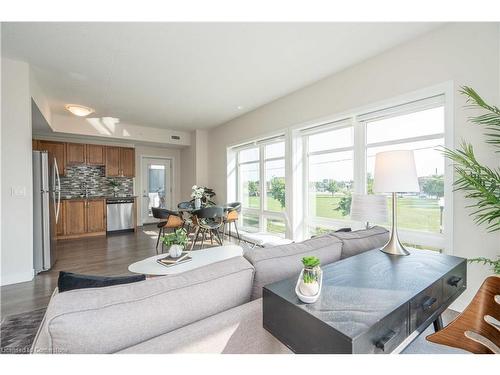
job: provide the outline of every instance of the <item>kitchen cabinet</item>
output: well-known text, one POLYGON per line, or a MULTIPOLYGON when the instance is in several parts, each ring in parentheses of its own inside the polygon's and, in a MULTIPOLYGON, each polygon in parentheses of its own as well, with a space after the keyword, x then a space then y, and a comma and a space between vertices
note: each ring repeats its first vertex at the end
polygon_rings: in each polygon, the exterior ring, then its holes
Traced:
POLYGON ((106 199, 70 199, 61 201, 61 209, 60 220, 57 225, 57 235, 58 239, 76 238, 89 236, 106 235, 106 199))
POLYGON ((85 144, 75 143, 66 143, 66 163, 67 165, 74 164, 85 164, 86 162, 86 146, 85 144))
POLYGON ((65 175, 66 161, 66 156, 65 158, 66 150, 65 143, 61 142, 50 141, 38 140, 38 150, 43 151, 48 151, 56 159, 60 175, 63 176, 65 175))
POLYGON ((106 147, 106 165, 105 163, 106 171, 106 176, 111 177, 115 177, 120 176, 120 148, 118 147, 106 147))
POLYGON ((82 199, 83 200, 67 200, 65 203, 66 208, 65 223, 65 236, 84 234, 86 231, 86 217, 87 201, 82 199))
POLYGON ((99 145, 87 144, 86 147, 86 161, 88 165, 105 165, 105 146, 99 145))
POLYGON ((125 177, 135 177, 135 149, 133 148, 120 148, 121 156, 120 154, 121 170, 121 175, 125 177))
POLYGON ((135 149, 133 148, 114 147, 108 146, 106 149, 106 176, 111 177, 135 177, 135 149))
POLYGON ((103 198, 102 200, 87 200, 87 210, 86 214, 87 218, 87 232, 91 233, 96 232, 101 232, 106 231, 106 202, 103 198))

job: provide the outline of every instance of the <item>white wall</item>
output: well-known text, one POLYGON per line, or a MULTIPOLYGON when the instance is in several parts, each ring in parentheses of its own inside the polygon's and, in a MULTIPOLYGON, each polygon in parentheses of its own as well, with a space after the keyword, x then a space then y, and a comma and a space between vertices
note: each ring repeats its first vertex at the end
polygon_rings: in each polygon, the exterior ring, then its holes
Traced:
MULTIPOLYGON (((226 150, 229 146, 315 119, 340 113, 449 81, 453 81, 455 93, 462 84, 472 86, 488 101, 498 105, 500 101, 499 23, 461 23, 447 25, 320 81, 286 96, 211 130, 208 137, 210 164, 209 184, 217 190, 219 203, 226 200, 226 150)), ((454 254, 468 258, 480 255, 493 258, 500 253, 500 234, 487 234, 483 227, 477 227, 469 216, 471 210, 463 207, 471 201, 465 200, 462 193, 454 193, 454 254)), ((462 138, 474 143, 478 159, 491 166, 499 167, 499 154, 495 155, 492 148, 484 143, 483 130, 467 123, 467 117, 472 113, 463 108, 465 101, 457 92, 454 99, 454 130, 455 142, 457 146, 462 138)), ((489 268, 478 265, 469 265, 469 288, 453 307, 461 310, 471 298, 484 278, 490 273, 489 268)))
POLYGON ((211 169, 208 150, 208 131, 204 130, 196 130, 191 133, 191 145, 181 150, 181 166, 182 170, 181 179, 181 199, 184 201, 190 200, 191 189, 193 185, 195 185, 211 187, 209 183, 209 176, 211 169))
POLYGON ((92 115, 85 118, 69 115, 52 114, 50 125, 53 131, 58 133, 107 138, 118 139, 125 142, 132 142, 136 141, 156 143, 164 145, 179 146, 185 146, 190 145, 190 133, 188 132, 142 126, 133 124, 124 123, 110 117, 92 117, 92 115), (171 136, 179 136, 179 140, 172 139, 171 136))
POLYGON ((181 192, 181 149, 164 148, 138 145, 135 146, 136 163, 135 193, 137 196, 138 204, 137 211, 138 224, 142 224, 141 215, 143 203, 144 205, 142 179, 142 158, 146 156, 149 157, 168 158, 172 160, 173 177, 172 196, 172 200, 173 208, 175 209, 178 202, 180 202, 181 192))
POLYGON ((1 215, 2 219, 1 248, 1 285, 32 280, 33 275, 32 228, 33 209, 32 204, 32 161, 31 128, 30 75, 28 64, 8 59, 2 58, 1 73, 2 77, 1 88, 1 126, 2 130, 1 147, 1 174, 2 198, 1 215))

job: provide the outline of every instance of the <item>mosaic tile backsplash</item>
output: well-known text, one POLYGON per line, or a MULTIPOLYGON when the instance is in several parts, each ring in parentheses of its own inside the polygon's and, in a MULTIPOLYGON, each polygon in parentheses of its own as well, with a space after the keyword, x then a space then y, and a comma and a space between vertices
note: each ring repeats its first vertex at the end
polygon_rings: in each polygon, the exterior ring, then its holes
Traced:
POLYGON ((78 165, 74 166, 66 166, 66 176, 61 176, 61 195, 64 197, 71 196, 73 197, 85 194, 85 190, 84 183, 86 183, 89 194, 89 196, 113 196, 115 190, 109 183, 113 180, 119 183, 116 194, 119 196, 133 195, 133 178, 121 177, 105 177, 105 173, 104 166, 97 166, 78 165))

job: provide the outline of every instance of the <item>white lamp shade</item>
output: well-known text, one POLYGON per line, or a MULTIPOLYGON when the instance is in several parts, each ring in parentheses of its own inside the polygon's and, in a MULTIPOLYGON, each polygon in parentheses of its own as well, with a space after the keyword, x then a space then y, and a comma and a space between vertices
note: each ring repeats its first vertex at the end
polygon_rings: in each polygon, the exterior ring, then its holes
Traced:
POLYGON ((374 182, 373 188, 374 192, 420 192, 418 181, 413 151, 409 150, 396 150, 377 153, 375 159, 374 182))
POLYGON ((387 198, 383 195, 371 195, 353 194, 352 196, 350 216, 351 220, 355 221, 377 223, 386 223, 388 220, 387 198))

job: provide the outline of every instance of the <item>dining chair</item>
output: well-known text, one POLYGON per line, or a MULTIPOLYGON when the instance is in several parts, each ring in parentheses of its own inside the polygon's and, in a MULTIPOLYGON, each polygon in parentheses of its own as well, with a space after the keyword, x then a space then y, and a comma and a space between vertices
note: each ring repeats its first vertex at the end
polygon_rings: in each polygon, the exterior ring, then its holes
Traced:
MULTIPOLYGON (((158 247, 161 236, 165 233, 165 229, 170 229, 175 230, 184 227, 184 221, 181 216, 178 212, 169 210, 164 208, 152 207, 152 211, 153 217, 162 220, 157 225, 158 230, 159 228, 156 246, 156 251, 158 255, 158 247)), ((163 242, 162 244, 162 254, 163 252, 163 242)))
POLYGON ((206 236, 207 232, 210 236, 210 240, 213 245, 213 239, 214 235, 219 244, 222 245, 223 243, 219 235, 220 228, 222 227, 224 218, 224 208, 217 206, 212 206, 210 207, 206 207, 199 210, 193 212, 193 221, 196 227, 195 233, 191 247, 191 251, 193 249, 201 233, 202 236, 201 243, 201 249, 203 249, 206 236))
POLYGON ((227 204, 225 208, 225 213, 223 229, 223 238, 225 237, 226 229, 226 225, 228 228, 228 234, 231 238, 231 224, 234 224, 238 240, 240 241, 240 237, 238 229, 237 224, 239 218, 239 214, 241 211, 241 202, 233 202, 227 204))
POLYGON ((500 354, 500 276, 495 276, 497 275, 486 278, 471 302, 459 316, 445 327, 437 332, 426 337, 428 341, 435 343, 462 349, 477 354, 500 354))

